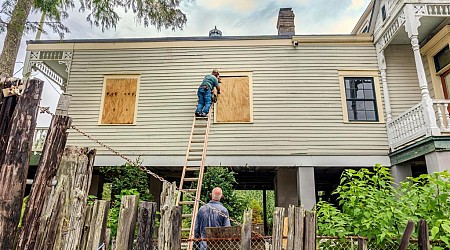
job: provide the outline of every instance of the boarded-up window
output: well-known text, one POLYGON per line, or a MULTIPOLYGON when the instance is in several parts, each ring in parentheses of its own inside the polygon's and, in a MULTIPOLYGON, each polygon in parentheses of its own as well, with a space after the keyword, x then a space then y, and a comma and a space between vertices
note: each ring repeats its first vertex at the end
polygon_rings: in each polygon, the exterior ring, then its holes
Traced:
POLYGON ((138 84, 139 76, 106 76, 104 80, 103 95, 103 101, 100 124, 134 124, 135 120, 136 104, 138 84))
POLYGON ((222 82, 220 85, 221 91, 217 102, 215 114, 215 122, 222 123, 231 123, 248 122, 252 122, 252 118, 251 97, 251 93, 250 76, 221 76, 222 82))

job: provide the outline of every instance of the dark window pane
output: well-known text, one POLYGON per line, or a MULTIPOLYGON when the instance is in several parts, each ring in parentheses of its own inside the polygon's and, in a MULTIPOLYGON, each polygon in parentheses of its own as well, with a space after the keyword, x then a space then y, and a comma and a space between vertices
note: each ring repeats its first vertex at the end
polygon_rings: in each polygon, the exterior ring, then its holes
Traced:
POLYGON ((376 115, 375 111, 366 111, 367 119, 367 120, 372 121, 377 121, 376 115))
POLYGON ((356 118, 355 120, 363 121, 368 119, 366 117, 365 111, 357 111, 356 118))
POLYGON ((356 110, 360 111, 364 111, 365 109, 364 101, 357 101, 356 104, 356 110))
POLYGON ((434 56, 435 68, 436 66, 436 72, 438 72, 449 64, 450 64, 450 51, 449 46, 446 46, 439 52, 434 56))
POLYGON ((368 110, 372 111, 375 110, 374 103, 373 101, 365 101, 365 109, 368 110))
POLYGON ((372 99, 374 98, 374 94, 373 92, 375 91, 371 90, 364 90, 364 98, 367 99, 372 99))

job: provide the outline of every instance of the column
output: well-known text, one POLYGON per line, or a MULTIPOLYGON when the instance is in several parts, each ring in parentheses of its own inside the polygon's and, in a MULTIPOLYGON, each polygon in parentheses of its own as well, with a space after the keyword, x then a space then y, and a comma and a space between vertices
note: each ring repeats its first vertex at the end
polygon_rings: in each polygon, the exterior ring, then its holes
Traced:
POLYGON ((441 172, 446 170, 450 170, 450 151, 435 151, 425 155, 426 164, 427 168, 427 172, 430 174, 436 172, 441 172))
POLYGON ((406 163, 396 164, 398 165, 393 165, 390 170, 391 170, 391 174, 394 180, 394 186, 397 187, 399 183, 405 180, 406 180, 407 177, 411 177, 412 175, 412 171, 410 162, 404 162, 406 163))
POLYGON ((410 38, 415 60, 416 68, 417 73, 422 96, 422 104, 424 109, 425 115, 425 119, 429 128, 430 128, 426 135, 440 135, 440 130, 437 125, 436 120, 435 112, 434 112, 432 100, 429 94, 428 85, 422 59, 420 52, 420 47, 418 37, 418 28, 420 25, 419 18, 421 17, 415 15, 414 7, 410 4, 406 4, 404 8, 405 18, 405 29, 408 34, 409 39, 410 38))
POLYGON ((298 195, 300 203, 306 210, 312 210, 314 207, 316 203, 315 179, 314 174, 314 167, 299 167, 298 170, 298 195))
POLYGON ((382 84, 383 88, 383 92, 385 108, 386 116, 386 122, 388 123, 393 120, 392 119, 392 111, 390 101, 390 97, 388 87, 387 76, 386 71, 387 67, 383 48, 382 50, 380 44, 377 43, 376 46, 377 52, 378 66, 380 71, 382 84))
POLYGON ((287 210, 289 205, 293 205, 297 206, 299 204, 298 200, 297 189, 297 168, 289 168, 278 168, 277 171, 275 190, 275 198, 277 207, 284 207, 287 215, 287 210))

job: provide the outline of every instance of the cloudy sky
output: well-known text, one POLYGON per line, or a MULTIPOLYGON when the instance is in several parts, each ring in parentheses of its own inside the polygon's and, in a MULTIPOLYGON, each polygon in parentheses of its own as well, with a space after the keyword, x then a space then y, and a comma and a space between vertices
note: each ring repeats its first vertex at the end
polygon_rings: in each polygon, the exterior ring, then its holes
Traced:
MULTIPOLYGON (((133 14, 119 11, 121 18, 117 28, 103 32, 97 27, 91 27, 86 20, 87 13, 79 13, 77 8, 69 13, 69 17, 64 24, 69 27, 70 33, 66 34, 65 39, 102 38, 131 38, 199 36, 207 36, 209 31, 215 26, 222 31, 224 36, 269 35, 277 35, 276 22, 279 8, 292 7, 295 15, 296 34, 306 35, 311 34, 349 34, 371 0, 185 0, 182 4, 181 9, 187 16, 188 20, 183 30, 164 30, 158 31, 153 27, 146 27, 136 24, 133 14)), ((36 76, 46 81, 41 105, 55 107, 60 91, 56 85, 52 85, 48 80, 39 75, 36 76)), ((20 78, 25 56, 26 41, 35 39, 35 34, 26 34, 22 42, 15 71, 20 78)), ((41 35, 41 40, 52 39, 59 39, 59 35, 50 33, 41 35)), ((34 13, 30 15, 29 21, 39 21, 40 13, 34 13)), ((38 126, 46 125, 50 120, 40 117, 38 126)), ((0 46, 3 47, 4 34, 0 34, 0 46)))

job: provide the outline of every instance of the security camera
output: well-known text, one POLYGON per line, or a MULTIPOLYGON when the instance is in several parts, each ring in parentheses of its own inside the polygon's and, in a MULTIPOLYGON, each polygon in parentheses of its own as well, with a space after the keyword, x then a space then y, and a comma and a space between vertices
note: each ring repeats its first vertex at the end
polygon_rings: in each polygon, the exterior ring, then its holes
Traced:
POLYGON ((296 40, 292 41, 293 46, 298 46, 298 41, 294 41, 296 40))

